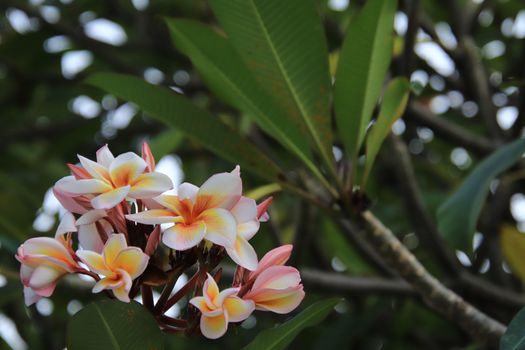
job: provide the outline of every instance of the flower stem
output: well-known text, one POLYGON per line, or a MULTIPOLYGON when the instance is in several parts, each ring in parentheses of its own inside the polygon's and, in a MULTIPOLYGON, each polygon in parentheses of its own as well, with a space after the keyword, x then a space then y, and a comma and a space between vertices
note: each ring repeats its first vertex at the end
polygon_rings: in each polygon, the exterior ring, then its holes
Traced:
POLYGON ((179 267, 174 270, 172 275, 170 279, 166 285, 165 286, 157 302, 155 305, 153 310, 154 314, 160 315, 164 309, 164 307, 175 285, 178 278, 181 274, 183 270, 179 267))
POLYGON ((201 273, 201 272, 200 268, 182 288, 181 288, 170 298, 167 301, 163 306, 163 307, 161 311, 164 312, 168 310, 175 304, 185 295, 189 292, 189 290, 193 288, 199 277, 201 273))

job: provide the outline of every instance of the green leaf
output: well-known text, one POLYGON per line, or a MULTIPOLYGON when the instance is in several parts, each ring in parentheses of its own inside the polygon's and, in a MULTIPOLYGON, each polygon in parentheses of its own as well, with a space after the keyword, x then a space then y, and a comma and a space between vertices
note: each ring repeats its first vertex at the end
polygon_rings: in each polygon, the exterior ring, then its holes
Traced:
POLYGON ((314 326, 323 321, 326 317, 333 309, 335 305, 342 301, 338 297, 317 302, 307 308, 292 319, 277 327, 265 330, 259 333, 255 339, 242 350, 272 350, 285 349, 303 329, 314 326))
POLYGON ((159 159, 164 156, 177 150, 177 149, 182 143, 184 139, 184 135, 178 130, 171 129, 162 132, 154 137, 148 142, 152 152, 158 160, 159 159))
POLYGON ((195 106, 190 100, 165 88, 150 84, 136 77, 113 73, 98 73, 88 78, 87 83, 96 86, 113 94, 125 100, 133 102, 150 115, 181 131, 220 156, 269 180, 275 181, 277 179, 282 180, 283 177, 276 165, 252 144, 222 122, 215 116, 208 112, 195 106))
POLYGON ((367 138, 366 147, 366 156, 365 169, 362 179, 363 187, 366 182, 368 176, 381 146, 384 140, 390 132, 393 123, 402 116, 407 104, 409 95, 410 85, 406 78, 396 78, 390 82, 384 95, 383 98, 379 115, 367 138))
POLYGON ((519 311, 509 324, 507 329, 500 342, 500 350, 521 350, 525 348, 525 307, 519 311))
POLYGON ((339 133, 352 160, 356 158, 382 87, 383 82, 390 63, 393 41, 393 24, 397 0, 369 0, 358 14, 352 19, 341 50, 335 84, 334 103, 339 133))
POLYGON ((90 350, 95 349, 118 350, 130 350, 155 349, 160 350, 164 348, 162 333, 152 315, 137 302, 125 303, 114 300, 104 300, 90 304, 73 316, 69 323, 66 342, 68 350, 90 350))
POLYGON ((269 196, 273 194, 282 190, 282 188, 279 184, 275 183, 270 184, 266 185, 247 191, 245 194, 246 197, 251 198, 257 201, 260 200, 264 199, 269 196))
POLYGON ((169 27, 175 46, 189 57, 207 83, 207 85, 216 95, 245 113, 255 121, 264 130, 305 162, 314 167, 307 140, 301 134, 301 124, 286 116, 286 114, 277 107, 271 98, 259 85, 248 70, 237 53, 228 41, 222 36, 216 33, 210 28, 196 21, 167 19, 166 21, 169 27))
POLYGON ((330 110, 330 78, 328 66, 328 53, 326 40, 320 19, 312 0, 216 0, 209 2, 220 23, 234 46, 263 89, 274 98, 281 110, 297 123, 303 126, 302 130, 312 144, 322 156, 327 166, 333 170, 332 141, 330 110))
POLYGON ((447 241, 451 244, 453 248, 471 252, 472 248, 472 241, 479 215, 485 202, 489 189, 490 182, 500 173, 509 168, 519 160, 525 151, 525 139, 519 139, 502 147, 493 153, 479 164, 463 182, 459 188, 440 206, 437 213, 437 217, 439 229, 447 241))

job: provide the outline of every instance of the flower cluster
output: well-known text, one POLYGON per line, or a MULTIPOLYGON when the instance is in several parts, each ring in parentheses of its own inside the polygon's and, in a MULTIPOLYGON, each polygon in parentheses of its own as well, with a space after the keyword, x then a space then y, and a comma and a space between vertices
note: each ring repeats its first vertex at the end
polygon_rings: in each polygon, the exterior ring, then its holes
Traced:
POLYGON ((177 190, 177 195, 164 194, 173 188, 171 180, 165 175, 155 171, 155 161, 147 144, 142 146, 142 157, 130 152, 114 156, 106 145, 97 151, 96 162, 78 155, 79 165, 69 164, 71 175, 58 180, 53 189, 55 196, 67 211, 61 220, 54 238, 48 237, 30 238, 19 247, 16 257, 21 264, 20 274, 24 289, 25 302, 29 306, 43 297, 51 296, 59 279, 68 274, 76 273, 90 276, 95 280, 94 293, 105 291, 109 297, 128 302, 142 292, 142 303, 155 315, 161 328, 166 331, 184 331, 189 334, 199 331, 208 338, 215 339, 225 334, 229 323, 244 321, 255 309, 280 313, 288 313, 297 307, 305 296, 298 269, 284 265, 291 255, 292 245, 286 245, 270 251, 259 262, 256 252, 248 241, 259 231, 260 223, 269 219, 266 211, 273 199, 269 198, 259 204, 242 194, 242 184, 239 166, 231 172, 213 175, 199 187, 189 183, 182 183, 177 190), (218 285, 223 271, 219 265, 227 254, 237 266, 231 287, 220 291, 218 285), (189 297, 187 319, 175 319, 163 314, 185 296, 189 297), (193 275, 184 286, 173 294, 173 287, 178 277, 193 270, 193 275), (152 289, 165 285, 158 302, 153 303, 152 289))

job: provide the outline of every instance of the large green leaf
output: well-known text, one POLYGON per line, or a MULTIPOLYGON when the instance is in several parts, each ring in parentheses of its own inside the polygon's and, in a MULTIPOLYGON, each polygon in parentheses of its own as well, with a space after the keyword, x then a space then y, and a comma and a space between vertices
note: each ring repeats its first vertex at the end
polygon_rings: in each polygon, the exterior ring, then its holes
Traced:
POLYGON ((366 146, 366 158, 364 174, 362 178, 363 184, 365 184, 376 157, 383 142, 386 137, 390 132, 393 123, 402 116, 406 107, 408 100, 410 88, 410 84, 406 78, 396 78, 390 82, 383 97, 380 111, 376 121, 367 137, 366 146))
POLYGON ((301 133, 302 124, 297 121, 287 117, 285 112, 279 109, 268 94, 262 89, 248 70, 241 59, 226 38, 218 34, 208 27, 195 21, 187 20, 178 20, 168 19, 167 23, 170 29, 175 46, 185 54, 189 56, 191 60, 205 80, 208 86, 214 93, 252 118, 269 134, 298 156, 306 163, 314 167, 307 140, 301 133))
POLYGON ((337 298, 325 300, 316 303, 310 306, 292 319, 277 327, 265 330, 259 333, 255 339, 242 350, 274 350, 285 349, 303 329, 314 326, 323 321, 326 317, 341 300, 342 299, 337 298))
POLYGON ((320 153, 328 166, 333 170, 331 123, 329 102, 330 90, 330 77, 328 67, 328 57, 326 40, 318 13, 312 0, 214 0, 210 2, 213 10, 232 43, 244 60, 247 66, 261 85, 275 100, 282 110, 286 112, 288 117, 303 125, 303 132, 308 136, 311 143, 320 153))
POLYGON ((397 0, 368 0, 362 10, 352 19, 339 57, 335 83, 334 102, 337 122, 340 135, 351 158, 355 159, 364 138, 366 130, 379 96, 384 79, 390 63, 393 41, 393 24, 397 0))
POLYGON ((87 78, 88 83, 103 89, 123 99, 133 102, 150 115, 181 131, 201 144, 222 157, 247 169, 267 179, 275 181, 283 176, 279 176, 280 172, 276 165, 252 144, 223 123, 215 116, 204 110, 197 107, 185 97, 164 88, 150 84, 136 77, 113 73, 99 73, 87 78))
POLYGON ((472 241, 479 215, 484 204, 489 190, 490 183, 497 175, 510 167, 517 162, 525 151, 525 139, 519 139, 502 147, 480 163, 464 181, 458 189, 439 207, 437 215, 439 229, 447 241, 451 244, 453 248, 464 250, 468 252, 472 250, 472 241))
POLYGON ((501 339, 500 344, 500 350, 520 350, 525 349, 525 308, 520 310, 510 323, 505 333, 501 339))
POLYGON ((145 349, 160 350, 164 348, 162 333, 151 314, 139 304, 133 301, 129 304, 114 300, 104 300, 90 304, 72 317, 67 330, 67 349, 72 350, 91 350, 95 349, 116 350, 141 350, 145 349))

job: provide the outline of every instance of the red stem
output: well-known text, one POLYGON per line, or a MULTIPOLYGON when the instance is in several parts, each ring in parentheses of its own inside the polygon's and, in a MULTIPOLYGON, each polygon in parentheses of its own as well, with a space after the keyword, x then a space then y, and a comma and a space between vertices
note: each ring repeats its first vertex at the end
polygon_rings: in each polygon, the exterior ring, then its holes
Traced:
POLYGON ((182 297, 188 293, 190 289, 194 287, 200 276, 202 272, 200 271, 204 271, 199 268, 199 269, 184 286, 177 291, 172 297, 168 299, 164 306, 162 310, 162 312, 164 312, 168 310, 179 301, 182 297))

